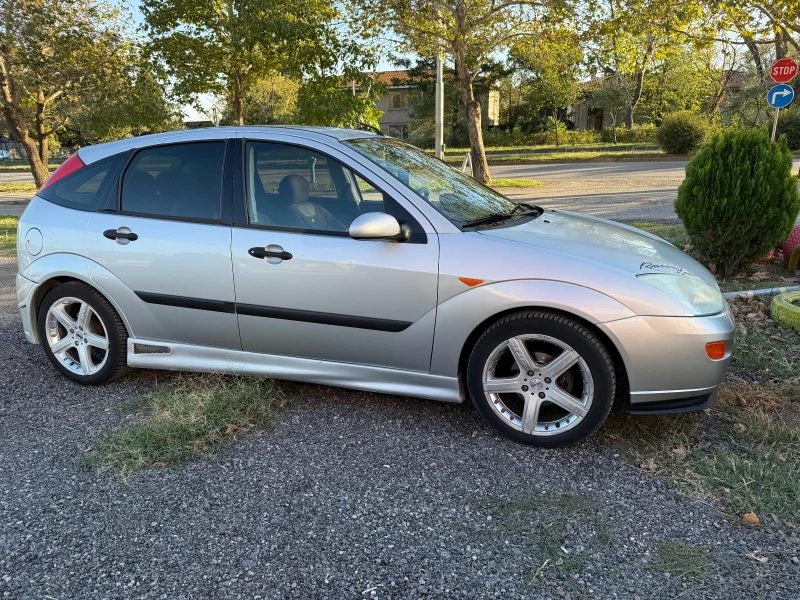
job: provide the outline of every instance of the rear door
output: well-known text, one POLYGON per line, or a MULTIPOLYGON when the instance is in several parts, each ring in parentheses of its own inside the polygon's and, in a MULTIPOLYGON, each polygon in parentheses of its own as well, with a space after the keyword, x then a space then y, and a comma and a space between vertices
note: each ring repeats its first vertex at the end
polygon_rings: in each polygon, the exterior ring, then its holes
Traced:
POLYGON ((134 337, 231 349, 241 349, 237 323, 231 259, 230 178, 225 177, 226 157, 232 144, 227 138, 156 146, 139 149, 133 154, 122 174, 116 201, 107 212, 93 213, 86 231, 87 256, 114 275, 110 276, 99 270, 91 275, 101 286, 115 288, 107 290, 120 306, 132 328, 134 337))

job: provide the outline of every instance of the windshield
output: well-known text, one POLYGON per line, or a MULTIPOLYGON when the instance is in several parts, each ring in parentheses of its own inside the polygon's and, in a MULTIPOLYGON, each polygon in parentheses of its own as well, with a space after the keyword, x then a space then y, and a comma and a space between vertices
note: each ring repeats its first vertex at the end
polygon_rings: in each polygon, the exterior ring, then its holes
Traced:
POLYGON ((379 166, 407 186, 457 226, 462 228, 466 224, 493 215, 510 213, 518 205, 512 201, 470 177, 452 168, 443 162, 416 148, 393 139, 384 137, 376 137, 348 140, 343 142, 379 166))

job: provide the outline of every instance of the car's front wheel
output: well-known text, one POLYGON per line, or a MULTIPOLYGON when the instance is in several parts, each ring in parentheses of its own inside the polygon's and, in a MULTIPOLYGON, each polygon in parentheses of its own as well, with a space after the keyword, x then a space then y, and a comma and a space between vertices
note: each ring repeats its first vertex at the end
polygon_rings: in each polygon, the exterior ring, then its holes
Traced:
POLYGON ((587 437, 601 425, 610 411, 615 392, 615 369, 610 354, 600 339, 582 323, 566 316, 544 311, 526 311, 505 316, 488 328, 474 346, 468 362, 467 375, 468 390, 476 408, 489 423, 506 436, 524 443, 541 446, 554 447, 575 443, 587 437))
POLYGON ((37 327, 40 341, 49 359, 59 371, 74 381, 86 385, 98 385, 114 379, 127 371, 127 357, 126 353, 127 333, 121 319, 107 300, 89 286, 75 281, 52 288, 45 296, 39 308, 37 327))

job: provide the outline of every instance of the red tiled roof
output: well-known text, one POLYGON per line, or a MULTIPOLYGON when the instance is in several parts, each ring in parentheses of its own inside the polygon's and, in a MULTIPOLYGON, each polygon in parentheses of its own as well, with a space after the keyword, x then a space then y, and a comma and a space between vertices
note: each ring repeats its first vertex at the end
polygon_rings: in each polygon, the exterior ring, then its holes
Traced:
MULTIPOLYGON (((369 73, 365 73, 363 77, 371 79, 374 82, 378 82, 390 86, 406 86, 413 85, 408 71, 404 70, 395 70, 393 71, 386 71, 369 73)), ((352 80, 348 80, 345 85, 348 87, 352 86, 353 82, 352 80)), ((361 87, 362 83, 361 81, 355 80, 356 87, 361 87)))

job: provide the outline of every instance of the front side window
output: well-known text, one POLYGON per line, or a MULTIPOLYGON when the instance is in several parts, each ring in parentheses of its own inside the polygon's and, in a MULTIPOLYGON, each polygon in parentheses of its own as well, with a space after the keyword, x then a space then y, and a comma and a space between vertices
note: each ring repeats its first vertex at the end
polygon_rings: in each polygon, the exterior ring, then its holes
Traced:
POLYGON ((407 212, 395 201, 336 160, 309 149, 280 143, 254 142, 246 143, 246 195, 248 218, 250 225, 297 230, 310 233, 344 235, 355 218, 368 212, 385 212, 396 217, 399 222, 408 224, 413 231, 421 231, 407 212))
POLYGON ((136 154, 123 176, 121 205, 122 211, 145 215, 198 220, 217 220, 221 219, 223 169, 226 143, 222 141, 175 144, 144 149, 136 154))
POLYGON ((385 137, 369 137, 371 138, 354 139, 343 142, 373 162, 414 191, 418 195, 457 226, 462 227, 471 222, 492 215, 512 213, 518 205, 514 202, 421 150, 393 139, 385 137))

